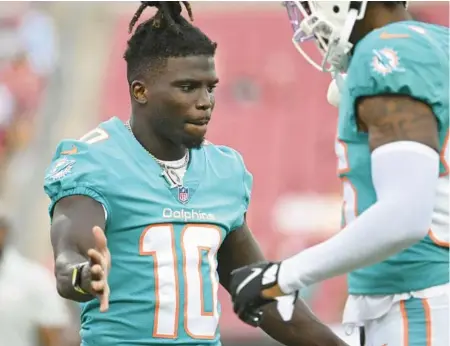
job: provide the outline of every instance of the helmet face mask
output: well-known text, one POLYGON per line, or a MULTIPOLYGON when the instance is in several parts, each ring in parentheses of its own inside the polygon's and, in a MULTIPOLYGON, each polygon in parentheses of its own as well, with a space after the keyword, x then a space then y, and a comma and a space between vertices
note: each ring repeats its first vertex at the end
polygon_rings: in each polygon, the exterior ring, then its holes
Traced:
POLYGON ((307 61, 320 71, 329 72, 345 72, 348 66, 349 54, 353 46, 350 42, 350 36, 354 28, 356 21, 364 18, 365 13, 368 1, 362 1, 358 2, 350 1, 284 1, 294 33, 292 40, 294 45, 307 61), (321 62, 315 61, 304 49, 304 43, 313 40, 314 40, 323 58, 321 62))

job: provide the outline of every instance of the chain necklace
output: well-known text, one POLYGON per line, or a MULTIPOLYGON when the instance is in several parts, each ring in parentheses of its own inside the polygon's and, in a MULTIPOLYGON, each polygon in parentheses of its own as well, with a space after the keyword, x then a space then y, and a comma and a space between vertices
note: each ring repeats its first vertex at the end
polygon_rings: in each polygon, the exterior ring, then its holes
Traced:
MULTIPOLYGON (((158 159, 147 150, 144 148, 147 152, 158 164, 162 170, 161 174, 166 180, 169 184, 171 188, 180 187, 184 186, 183 185, 182 177, 177 173, 177 170, 185 168, 189 162, 190 157, 188 149, 187 150, 183 161, 180 165, 176 166, 172 166, 163 161, 158 159)), ((124 124, 134 138, 136 139, 133 132, 131 128, 130 121, 128 120, 124 124)))

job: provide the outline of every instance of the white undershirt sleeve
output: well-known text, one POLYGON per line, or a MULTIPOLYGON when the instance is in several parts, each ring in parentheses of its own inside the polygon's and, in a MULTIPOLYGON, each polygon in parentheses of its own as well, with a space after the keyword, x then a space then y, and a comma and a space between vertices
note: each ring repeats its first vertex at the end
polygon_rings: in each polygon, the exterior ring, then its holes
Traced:
POLYGON ((377 197, 377 202, 360 215, 336 235, 324 242, 308 249, 282 262, 279 275, 279 285, 283 292, 290 293, 320 281, 380 262, 414 244, 425 237, 430 228, 439 172, 439 155, 432 148, 416 142, 403 141, 387 144, 374 150, 371 157, 372 169, 372 178, 377 197))

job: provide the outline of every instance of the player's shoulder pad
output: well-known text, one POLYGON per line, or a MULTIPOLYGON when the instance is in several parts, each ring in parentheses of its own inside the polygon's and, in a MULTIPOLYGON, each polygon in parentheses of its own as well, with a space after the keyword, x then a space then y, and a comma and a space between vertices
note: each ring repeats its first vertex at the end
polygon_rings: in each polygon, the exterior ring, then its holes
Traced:
POLYGON ((232 174, 236 183, 237 190, 241 201, 239 216, 232 224, 231 229, 235 230, 242 226, 245 222, 245 215, 247 212, 251 198, 253 182, 253 177, 246 167, 242 155, 236 150, 227 146, 221 145, 214 145, 209 143, 208 145, 204 146, 209 160, 213 160, 213 163, 216 169, 232 174))
POLYGON ((207 152, 207 155, 215 160, 221 169, 228 171, 235 172, 239 175, 239 179, 242 179, 244 190, 244 202, 247 207, 250 200, 253 182, 253 177, 246 167, 244 160, 241 154, 236 150, 230 147, 223 145, 215 145, 209 142, 205 146, 204 144, 204 148, 207 152))
POLYGON ((46 173, 46 180, 58 180, 71 173, 72 173, 75 168, 76 171, 94 168, 97 165, 101 165, 101 153, 96 146, 92 146, 82 141, 71 139, 61 140, 57 147, 51 163, 46 173))
MULTIPOLYGON (((106 123, 99 124, 99 126, 88 132, 79 139, 66 139, 61 141, 57 147, 47 174, 51 177, 52 168, 62 167, 60 162, 69 162, 74 168, 71 172, 87 170, 96 171, 101 167, 107 167, 110 160, 116 156, 122 150, 114 137, 110 136, 108 129, 103 128, 106 123)), ((53 170, 54 175, 53 179, 60 177, 57 170, 53 170)))
MULTIPOLYGON (((428 30, 427 26, 416 24, 411 21, 391 24, 371 32, 358 43, 353 54, 348 72, 347 87, 353 97, 368 96, 384 94, 403 94, 432 103, 438 100, 443 87, 444 80, 442 71, 448 56, 436 44, 435 33, 428 30)), ((446 64, 448 71, 448 60, 446 64)))
POLYGON ((217 145, 210 143, 212 142, 208 142, 203 145, 204 148, 207 153, 208 157, 213 158, 215 161, 220 162, 225 166, 227 166, 230 168, 245 167, 242 155, 236 150, 230 147, 223 145, 217 145))
POLYGON ((422 61, 432 57, 437 54, 429 54, 430 50, 433 46, 433 32, 430 32, 426 26, 415 25, 414 22, 397 22, 374 30, 368 34, 356 45, 352 60, 358 60, 367 57, 373 57, 373 50, 381 50, 387 47, 392 47, 397 53, 402 54, 404 59, 406 58, 417 61, 422 61), (404 52, 408 53, 415 52, 414 56, 407 56, 404 52))
POLYGON ((104 151, 98 145, 91 145, 83 141, 70 139, 61 141, 58 146, 51 162, 45 173, 44 184, 44 189, 46 193, 52 201, 50 209, 51 211, 55 203, 63 197, 76 194, 89 196, 105 205, 103 196, 108 187, 108 178, 107 174, 108 170, 107 158, 104 151))

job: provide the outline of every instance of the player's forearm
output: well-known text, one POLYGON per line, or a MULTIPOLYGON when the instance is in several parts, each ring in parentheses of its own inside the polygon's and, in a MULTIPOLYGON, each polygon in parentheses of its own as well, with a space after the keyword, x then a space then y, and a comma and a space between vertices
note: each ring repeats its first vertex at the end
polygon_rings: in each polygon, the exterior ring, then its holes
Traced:
POLYGON ((321 281, 367 266, 380 262, 411 246, 425 237, 431 224, 435 194, 439 172, 439 156, 431 149, 420 144, 412 146, 411 150, 402 147, 401 142, 395 144, 389 144, 389 156, 372 154, 372 175, 378 200, 375 204, 359 216, 335 236, 324 242, 308 249, 292 257, 281 264, 279 276, 279 286, 284 293, 289 293, 321 281))
POLYGON ((57 290, 60 296, 66 299, 78 302, 84 302, 92 300, 94 297, 89 294, 82 294, 76 291, 73 286, 72 282, 73 266, 87 261, 87 258, 80 254, 74 251, 66 251, 58 255, 55 262, 55 273, 57 284, 57 290))
POLYGON ((274 304, 267 306, 264 312, 264 319, 261 328, 271 337, 284 345, 291 346, 348 346, 326 326, 319 321, 311 312, 304 302, 300 300, 301 301, 297 301, 292 320, 288 322, 283 321, 280 317, 274 304))

